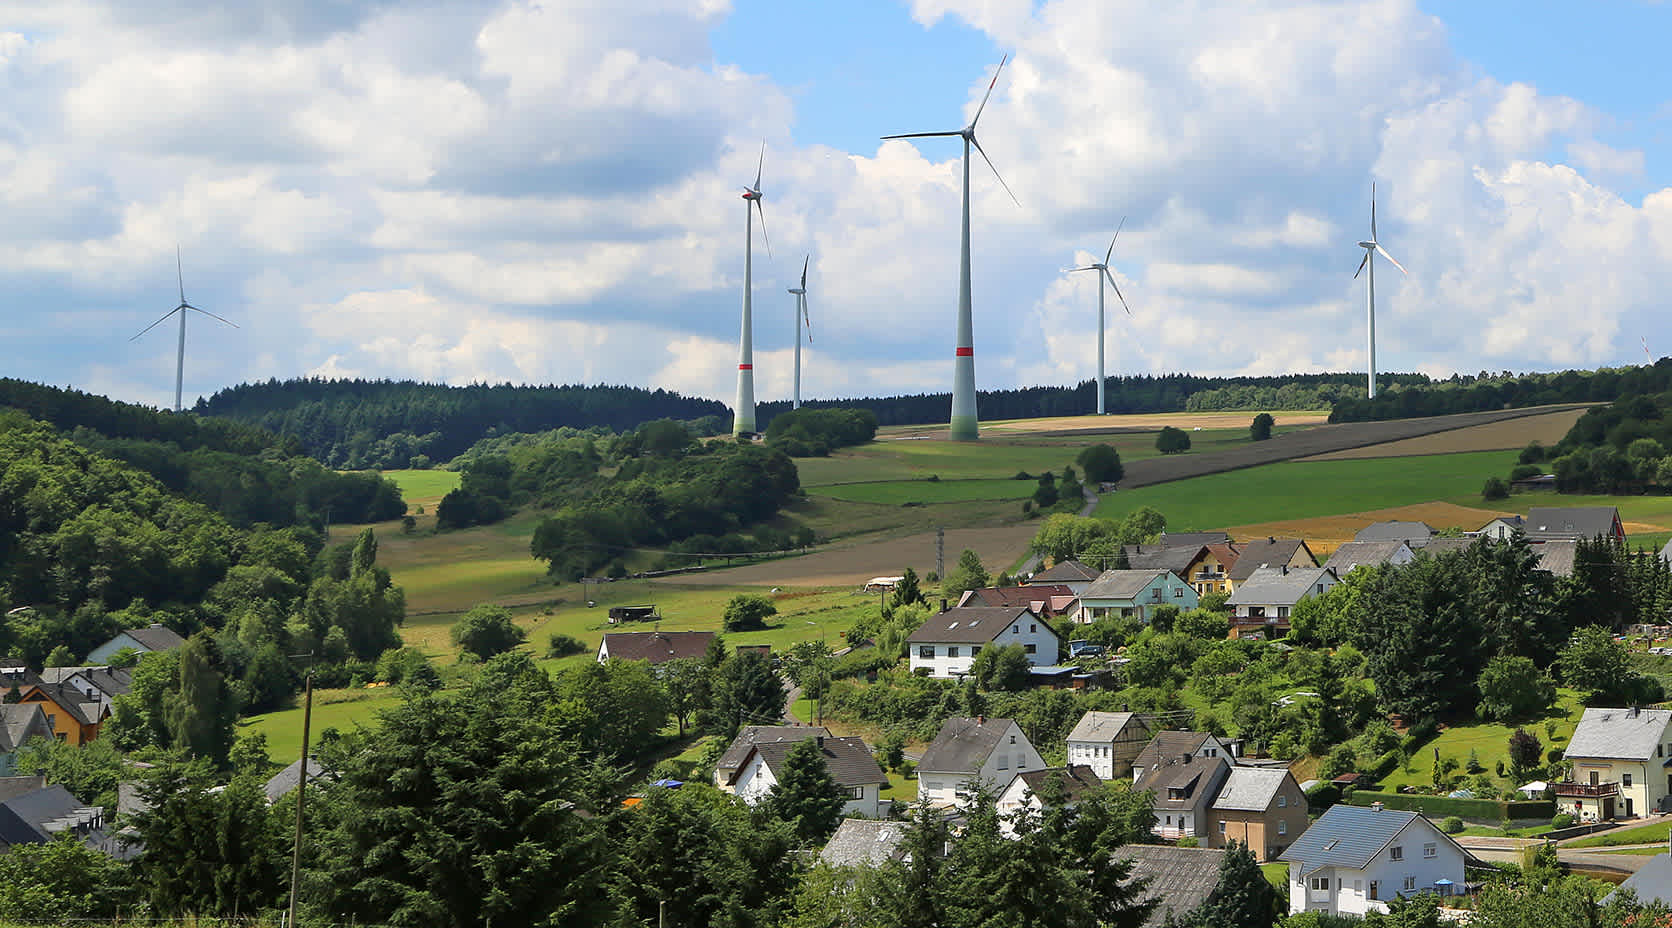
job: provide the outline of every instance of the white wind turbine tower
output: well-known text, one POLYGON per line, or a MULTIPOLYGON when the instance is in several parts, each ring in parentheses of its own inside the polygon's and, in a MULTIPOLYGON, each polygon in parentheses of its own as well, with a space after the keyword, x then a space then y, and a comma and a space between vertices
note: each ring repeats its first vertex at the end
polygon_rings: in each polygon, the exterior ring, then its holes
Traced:
POLYGON ((884 140, 941 137, 960 137, 963 141, 962 240, 954 380, 950 421, 950 438, 958 442, 979 439, 973 352, 973 327, 971 297, 970 191, 970 149, 972 145, 981 155, 1011 198, 1019 203, 977 141, 975 131, 980 117, 1007 60, 1007 55, 1001 61, 973 118, 965 128, 955 131, 929 132, 884 136, 884 140))
POLYGON ((1067 272, 1090 271, 1099 272, 1098 281, 1099 298, 1098 305, 1098 354, 1097 377, 1097 415, 1106 415, 1105 396, 1105 308, 1103 284, 1105 277, 1114 289, 1123 307, 1130 317, 1130 309, 1120 292, 1108 266, 1114 247, 1124 223, 1124 216, 1109 246, 1104 262, 1066 269, 1067 272))
POLYGON ((1369 240, 1358 242, 1359 247, 1365 249, 1365 255, 1353 279, 1368 270, 1368 398, 1374 398, 1376 394, 1375 308, 1374 269, 1374 255, 1378 253, 1401 271, 1402 275, 1408 275, 1406 269, 1377 242, 1376 219, 1376 187, 1374 181, 1371 209, 1371 236, 1369 240))
POLYGON ((789 288, 788 292, 797 297, 796 330, 794 357, 794 371, 792 409, 799 409, 801 405, 801 332, 803 320, 806 321, 808 343, 812 341, 810 317, 808 314, 806 296, 806 282, 808 265, 810 261, 810 255, 804 259, 804 266, 798 288, 789 288))
POLYGON ((766 232, 762 202, 761 182, 765 145, 764 140, 754 185, 744 187, 742 197, 746 204, 746 233, 745 268, 736 401, 734 412, 734 436, 752 434, 756 431, 752 352, 752 226, 755 211, 760 211, 763 236, 770 256, 770 244, 766 232))
POLYGON ((136 340, 177 313, 179 318, 175 402, 174 408, 176 412, 182 411, 183 377, 183 365, 186 336, 186 318, 188 309, 217 320, 235 328, 239 327, 227 319, 187 303, 183 288, 183 271, 178 246, 177 248, 177 278, 179 285, 180 303, 173 309, 131 338, 130 342, 136 340))

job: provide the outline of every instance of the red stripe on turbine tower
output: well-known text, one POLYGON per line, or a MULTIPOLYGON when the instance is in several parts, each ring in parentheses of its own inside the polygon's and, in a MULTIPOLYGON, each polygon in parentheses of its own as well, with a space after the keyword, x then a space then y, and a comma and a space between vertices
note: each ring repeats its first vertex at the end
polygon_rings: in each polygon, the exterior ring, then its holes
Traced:
POLYGON ((961 357, 973 357, 973 347, 957 347, 955 353, 956 356, 961 357))
POLYGON ((738 367, 739 370, 752 370, 753 364, 739 364, 738 367))

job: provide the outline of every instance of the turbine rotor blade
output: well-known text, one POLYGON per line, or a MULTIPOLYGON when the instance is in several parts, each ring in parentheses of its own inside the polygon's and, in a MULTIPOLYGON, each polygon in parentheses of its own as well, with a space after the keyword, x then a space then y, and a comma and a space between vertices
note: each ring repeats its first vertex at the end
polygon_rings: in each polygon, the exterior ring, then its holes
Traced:
POLYGON ((1370 258, 1370 252, 1367 248, 1366 253, 1353 277, 1355 281, 1364 270, 1370 258))
POLYGON ((763 141, 757 167, 757 176, 755 182, 754 189, 758 191, 761 184, 764 161, 765 141, 763 141))
POLYGON ((813 340, 812 329, 809 310, 809 302, 804 292, 801 296, 802 312, 808 331, 808 341, 810 344, 813 340))
POLYGON ((1402 275, 1408 276, 1406 269, 1395 259, 1378 243, 1375 247, 1375 251, 1380 254, 1397 268, 1401 271, 1402 275))
POLYGON ((770 242, 764 218, 764 209, 762 206, 761 200, 757 198, 752 202, 759 213, 762 229, 763 241, 765 242, 770 259, 772 256, 770 242))
POLYGON ((1377 240, 1376 205, 1376 184, 1373 180, 1373 191, 1371 217, 1372 236, 1371 237, 1372 241, 1377 240))
POLYGON ((951 131, 949 132, 927 132, 891 135, 880 137, 883 140, 942 137, 960 137, 963 135, 962 131, 951 131))
POLYGON ((1006 191, 1017 205, 1021 205, 1019 200, 1005 182, 972 133, 969 140, 976 150, 982 157, 1006 191))
POLYGON ((803 291, 805 291, 808 266, 810 259, 810 253, 804 260, 804 265, 800 280, 800 286, 803 291))
POLYGON ((1111 285, 1114 289, 1123 308, 1129 316, 1132 315, 1130 308, 1124 299, 1112 274, 1107 267, 1102 268, 1103 273, 1108 279, 1111 285))
POLYGON ((177 279, 179 286, 180 298, 181 304, 185 304, 186 300, 183 289, 183 267, 179 247, 177 244, 177 279))
POLYGON ((178 306, 172 309, 154 322, 129 339, 130 342, 137 340, 145 334, 173 316, 175 312, 180 312, 182 307, 178 306))
POLYGON ((1121 230, 1124 226, 1125 216, 1124 216, 1117 227, 1117 231, 1112 239, 1108 250, 1106 254, 1104 265, 1107 265, 1112 256, 1112 252, 1121 230))
POLYGON ((975 115, 970 122, 970 129, 974 130, 994 89, 996 82, 1008 59, 1007 53, 1002 59, 991 80, 988 88, 975 115))
POLYGON ((1061 269, 1063 273, 1068 273, 1099 269, 1097 265, 1088 265, 1085 266, 1065 268, 1061 269))
POLYGON ((208 311, 189 304, 182 303, 181 309, 189 309, 222 322, 235 328, 240 327, 230 320, 208 311))

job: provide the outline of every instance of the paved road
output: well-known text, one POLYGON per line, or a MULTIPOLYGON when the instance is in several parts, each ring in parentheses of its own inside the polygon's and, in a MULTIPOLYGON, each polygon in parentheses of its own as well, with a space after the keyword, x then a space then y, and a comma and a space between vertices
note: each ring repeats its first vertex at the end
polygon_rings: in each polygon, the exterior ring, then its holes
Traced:
MULTIPOLYGON (((1652 858, 1639 855, 1604 853, 1592 848, 1569 848, 1558 845, 1557 852, 1558 860, 1567 865, 1581 868, 1633 873, 1640 869, 1652 858)), ((1540 838, 1506 838, 1475 836, 1459 836, 1458 841, 1461 846, 1483 861, 1521 863, 1523 848, 1544 843, 1540 838)))

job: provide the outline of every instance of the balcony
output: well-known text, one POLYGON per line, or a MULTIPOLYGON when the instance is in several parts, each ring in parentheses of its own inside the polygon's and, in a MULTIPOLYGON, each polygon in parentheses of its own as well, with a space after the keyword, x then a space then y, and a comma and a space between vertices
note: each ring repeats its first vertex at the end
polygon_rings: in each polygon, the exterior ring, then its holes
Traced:
POLYGON ((1619 791, 1619 784, 1615 782, 1604 782, 1593 784, 1569 782, 1559 782, 1553 785, 1554 793, 1559 797, 1563 797, 1583 799, 1603 799, 1617 796, 1619 791))
POLYGON ((1177 840, 1182 838, 1195 836, 1194 830, 1177 826, 1155 826, 1151 831, 1158 837, 1165 840, 1177 840))

